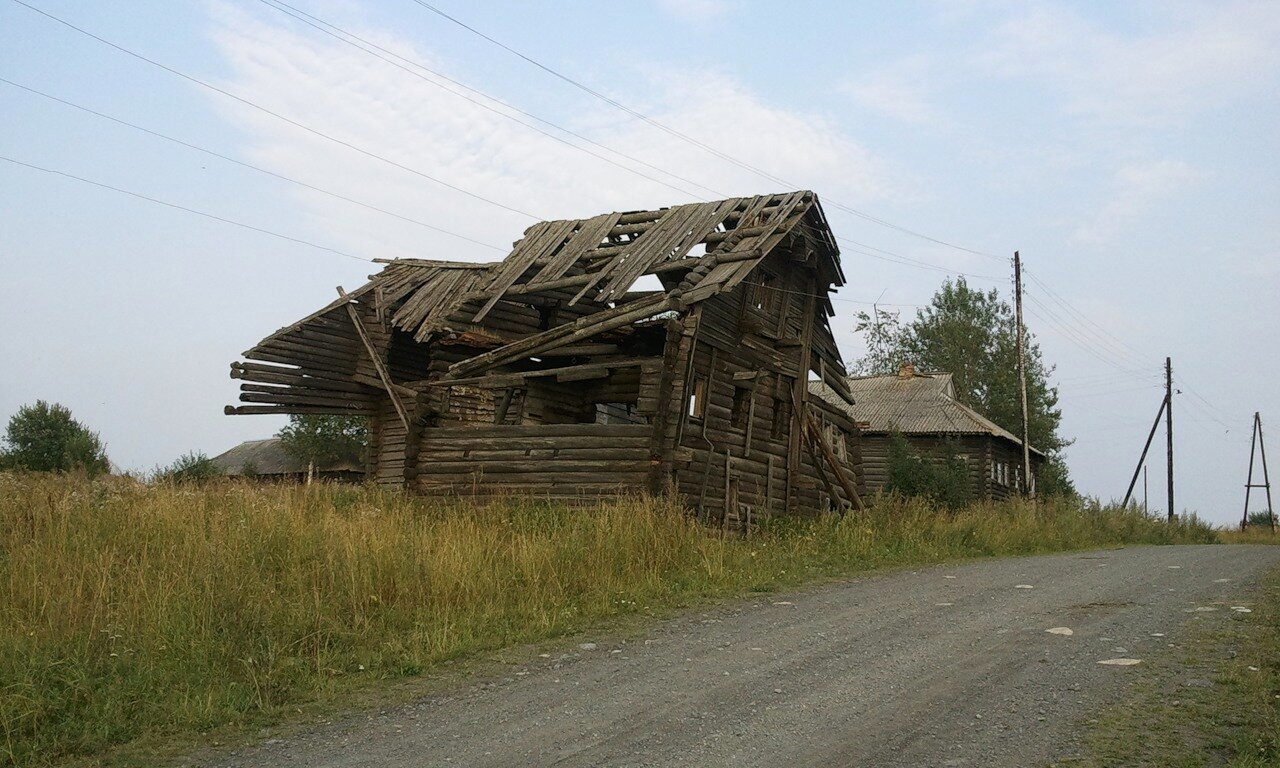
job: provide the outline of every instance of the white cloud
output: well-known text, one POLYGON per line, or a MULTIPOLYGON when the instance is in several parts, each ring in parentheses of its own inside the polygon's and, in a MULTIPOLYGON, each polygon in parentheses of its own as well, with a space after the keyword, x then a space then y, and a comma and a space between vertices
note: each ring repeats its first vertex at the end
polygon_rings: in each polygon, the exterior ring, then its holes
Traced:
MULTIPOLYGON (((215 40, 232 69, 227 88, 309 126, 480 195, 543 218, 564 218, 683 202, 713 195, 679 180, 662 177, 687 195, 610 165, 467 102, 371 56, 331 39, 307 36, 233 8, 220 7, 215 40)), ((824 119, 772 106, 741 85, 716 74, 656 71, 629 81, 642 84, 624 97, 658 120, 782 178, 857 205, 882 198, 888 190, 875 159, 824 119)), ((490 205, 332 143, 249 108, 231 104, 225 114, 246 131, 251 159, 277 172, 506 248, 535 220, 490 205)), ((636 120, 592 123, 603 110, 594 106, 580 115, 548 116, 592 138, 729 195, 781 191, 781 187, 636 120)), ((349 249, 370 257, 501 258, 496 253, 311 192, 299 191, 298 196, 318 227, 349 249)), ((443 71, 427 50, 385 31, 364 29, 356 34, 443 71)), ((662 176, 651 168, 638 167, 645 175, 662 176)))
POLYGON ((1202 175, 1188 164, 1175 160, 1159 160, 1124 166, 1115 175, 1109 200, 1086 222, 1078 225, 1072 237, 1075 241, 1086 244, 1101 244, 1113 238, 1120 230, 1137 221, 1150 212, 1158 202, 1183 192, 1185 188, 1200 179, 1202 175))
POLYGON ((1067 6, 1042 3, 1018 9, 994 30, 975 59, 1005 76, 1038 80, 1063 98, 1066 112, 1108 123, 1154 123, 1214 107, 1236 96, 1270 87, 1280 63, 1280 16, 1273 2, 1248 1, 1187 6, 1161 3, 1152 7, 1152 15, 1161 20, 1139 34, 1125 34, 1098 27, 1067 6))
POLYGON ((858 106, 903 121, 917 123, 926 122, 936 118, 936 111, 928 102, 929 86, 937 83, 941 75, 930 57, 919 55, 904 58, 884 68, 858 73, 847 79, 841 88, 858 106))

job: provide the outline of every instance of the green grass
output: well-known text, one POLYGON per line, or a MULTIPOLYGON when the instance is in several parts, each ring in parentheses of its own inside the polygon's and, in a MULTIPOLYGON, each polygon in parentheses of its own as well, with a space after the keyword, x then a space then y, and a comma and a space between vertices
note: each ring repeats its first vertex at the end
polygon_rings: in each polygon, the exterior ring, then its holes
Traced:
POLYGON ((1173 768, 1280 766, 1280 569, 1269 574, 1247 602, 1253 613, 1231 615, 1225 624, 1219 619, 1204 619, 1192 626, 1188 640, 1168 654, 1152 659, 1121 700, 1090 719, 1086 740, 1091 756, 1081 764, 1091 766, 1157 766, 1173 768))
POLYGON ((879 500, 868 513, 804 521, 775 521, 749 538, 726 537, 690 522, 672 502, 624 497, 570 509, 525 498, 482 505, 416 498, 384 490, 348 486, 144 485, 126 478, 98 479, 0 473, 0 765, 42 766, 119 754, 122 744, 189 743, 204 731, 255 727, 286 719, 308 705, 346 702, 389 681, 432 672, 451 660, 662 612, 676 606, 887 566, 1140 543, 1208 542, 1217 534, 1193 518, 1171 527, 1137 513, 1062 503, 981 505, 947 515, 916 501, 879 500))

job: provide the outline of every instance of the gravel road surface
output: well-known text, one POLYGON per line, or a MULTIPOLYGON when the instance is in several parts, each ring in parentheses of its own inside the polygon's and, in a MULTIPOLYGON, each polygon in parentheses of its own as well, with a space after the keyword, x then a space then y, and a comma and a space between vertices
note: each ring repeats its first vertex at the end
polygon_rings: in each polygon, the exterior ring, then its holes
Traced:
POLYGON ((1150 659, 1180 642, 1188 621, 1238 620, 1231 607, 1247 604, 1250 584, 1266 569, 1280 564, 1280 547, 1182 546, 1134 548, 931 567, 862 578, 792 593, 767 595, 660 623, 626 641, 602 638, 513 665, 506 674, 383 711, 366 712, 208 761, 205 765, 261 768, 357 766, 1029 766, 1069 757, 1077 751, 1074 735, 1091 708, 1111 698, 1142 667, 1098 664, 1109 659, 1150 659))

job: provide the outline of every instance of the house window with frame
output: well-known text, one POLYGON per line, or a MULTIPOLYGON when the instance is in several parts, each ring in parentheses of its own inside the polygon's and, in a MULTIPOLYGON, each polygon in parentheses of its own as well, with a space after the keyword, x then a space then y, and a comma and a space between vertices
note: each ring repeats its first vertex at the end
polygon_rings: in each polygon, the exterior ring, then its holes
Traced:
POLYGON ((778 302, 777 279, 774 275, 762 271, 758 277, 751 300, 751 305, 757 310, 769 314, 773 312, 778 302))

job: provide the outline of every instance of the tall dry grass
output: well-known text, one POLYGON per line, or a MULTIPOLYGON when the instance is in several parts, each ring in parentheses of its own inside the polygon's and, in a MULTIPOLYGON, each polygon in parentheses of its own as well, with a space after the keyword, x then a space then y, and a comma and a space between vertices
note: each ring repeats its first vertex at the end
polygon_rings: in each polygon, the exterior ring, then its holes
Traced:
POLYGON ((617 616, 752 590, 764 591, 825 575, 839 575, 884 565, 1084 548, 1123 543, 1212 542, 1215 532, 1193 519, 1171 527, 1137 513, 1070 504, 983 504, 948 516, 914 501, 881 500, 867 513, 836 519, 775 521, 748 539, 725 537, 692 523, 672 503, 624 497, 574 509, 520 498, 484 505, 415 498, 384 490, 348 486, 142 485, 132 481, 0 473, 0 765, 46 765, 78 755, 98 755, 131 741, 270 720, 299 704, 333 697, 369 681, 414 675, 454 657, 574 631, 617 616))

